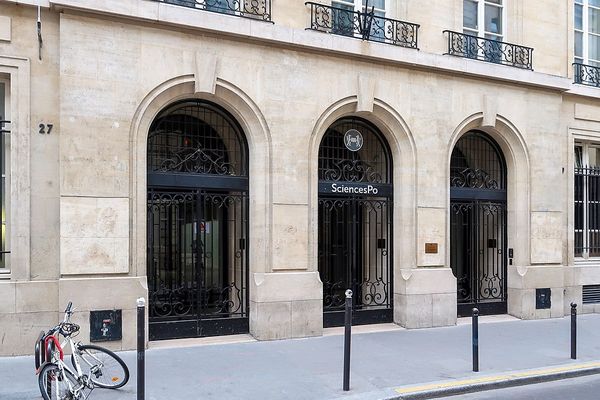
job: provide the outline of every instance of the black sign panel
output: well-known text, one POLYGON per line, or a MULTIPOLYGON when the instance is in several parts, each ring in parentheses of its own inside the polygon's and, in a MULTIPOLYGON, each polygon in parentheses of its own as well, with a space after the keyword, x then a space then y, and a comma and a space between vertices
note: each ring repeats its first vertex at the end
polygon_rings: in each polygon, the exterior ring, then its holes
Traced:
POLYGON ((94 342, 105 341, 114 341, 122 339, 122 310, 100 310, 98 311, 90 311, 90 341, 94 342))
POLYGON ((321 181, 319 184, 319 193, 325 194, 350 195, 356 195, 380 197, 390 197, 392 194, 392 185, 358 183, 340 182, 327 182, 321 181))

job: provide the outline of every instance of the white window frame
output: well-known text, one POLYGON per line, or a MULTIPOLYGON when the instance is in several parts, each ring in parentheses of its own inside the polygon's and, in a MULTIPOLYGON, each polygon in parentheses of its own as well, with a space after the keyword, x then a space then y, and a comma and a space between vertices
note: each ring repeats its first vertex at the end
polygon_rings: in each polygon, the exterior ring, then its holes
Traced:
MULTIPOLYGON (((588 245, 590 231, 587 220, 588 209, 586 205, 589 204, 587 192, 587 184, 584 182, 583 195, 583 199, 581 200, 583 203, 583 225, 582 229, 575 229, 575 220, 573 226, 573 234, 577 232, 582 232, 582 245, 583 249, 581 255, 577 255, 573 254, 575 259, 580 261, 595 260, 600 260, 600 256, 590 257, 589 252, 589 243, 588 245)), ((581 162, 581 166, 585 168, 590 167, 589 158, 589 150, 592 148, 600 149, 600 143, 581 141, 576 141, 574 147, 582 147, 581 162)), ((573 206, 575 209, 575 199, 573 199, 573 206)), ((574 158, 574 167, 576 167, 576 161, 574 158)), ((600 229, 597 229, 593 232, 600 232, 600 229)))
MULTIPOLYGON (((332 6, 335 7, 341 4, 350 7, 354 7, 354 12, 365 12, 364 7, 362 4, 363 0, 332 0, 332 6)), ((386 17, 386 9, 374 8, 374 13, 383 13, 383 17, 386 17)), ((390 0, 385 0, 384 3, 387 9, 387 5, 386 3, 390 0)), ((370 4, 369 8, 370 10, 371 6, 370 4)))
POLYGON ((504 42, 507 42, 506 36, 507 8, 506 4, 508 0, 502 0, 500 5, 498 4, 484 0, 467 0, 477 4, 477 29, 470 28, 463 25, 463 32, 483 38, 490 38, 486 36, 493 36, 493 40, 504 42), (500 33, 496 33, 485 31, 485 6, 487 5, 496 7, 502 9, 501 15, 502 21, 502 28, 500 33))
MULTIPOLYGON (((10 143, 10 136, 5 134, 5 148, 0 149, 3 153, 5 167, 4 186, 2 189, 2 196, 4 197, 5 209, 3 213, 0 217, 0 234, 4 235, 5 247, 4 249, 0 246, 0 250, 4 250, 10 251, 11 245, 11 227, 10 223, 11 209, 11 189, 11 172, 10 143)), ((0 83, 4 84, 5 95, 4 98, 4 110, 0 110, 0 115, 5 120, 11 120, 11 109, 10 80, 0 76, 0 83)), ((9 276, 11 272, 10 254, 4 254, 5 263, 5 267, 0 269, 0 276, 9 276)), ((10 124, 5 124, 3 128, 10 130, 10 124)), ((2 213, 0 201, 0 214, 2 213)))
POLYGON ((582 57, 575 56, 575 48, 576 38, 574 34, 574 42, 573 53, 575 62, 582 63, 582 64, 591 65, 590 62, 597 66, 600 66, 600 60, 590 59, 589 54, 589 35, 597 36, 600 41, 600 33, 591 33, 589 27, 589 8, 597 9, 600 13, 600 6, 594 6, 590 4, 589 0, 574 0, 573 16, 574 32, 578 32, 582 34, 582 57), (576 28, 575 19, 575 8, 578 4, 582 6, 582 30, 576 28))

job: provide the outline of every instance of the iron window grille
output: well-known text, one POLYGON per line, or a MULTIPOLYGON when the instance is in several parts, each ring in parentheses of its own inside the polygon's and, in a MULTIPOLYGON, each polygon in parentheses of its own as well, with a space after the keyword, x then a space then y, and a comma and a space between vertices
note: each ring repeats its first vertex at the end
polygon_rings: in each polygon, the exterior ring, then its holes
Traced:
POLYGON ((268 22, 272 22, 271 4, 271 0, 150 0, 152 1, 181 6, 189 8, 197 9, 224 14, 232 15, 247 18, 260 20, 268 22))
POLYGON ((6 226, 7 214, 6 205, 7 199, 5 198, 7 191, 5 190, 6 176, 6 163, 7 159, 5 150, 6 142, 6 137, 10 134, 10 130, 6 128, 6 124, 10 124, 10 121, 4 120, 2 116, 0 116, 0 168, 1 172, 0 195, 0 202, 2 206, 1 224, 0 228, 2 234, 0 252, 0 272, 7 272, 5 271, 1 271, 6 269, 8 265, 7 260, 7 256, 12 252, 6 248, 7 240, 7 231, 6 226))
POLYGON ((312 2, 307 2, 304 4, 310 6, 311 21, 309 29, 338 35, 352 37, 377 42, 386 43, 409 48, 418 49, 418 29, 420 25, 374 15, 374 8, 366 8, 366 12, 355 11, 312 2))
POLYGON ((448 34, 448 52, 444 54, 466 58, 475 59, 492 63, 510 66, 518 68, 532 70, 532 58, 533 48, 475 36, 448 30, 442 31, 448 34))
POLYGON ((575 221, 574 232, 574 243, 575 257, 600 257, 600 167, 586 166, 575 167, 574 204, 575 221))
POLYGON ((591 86, 600 87, 600 67, 593 66, 580 63, 573 63, 574 71, 574 83, 586 85, 591 86))

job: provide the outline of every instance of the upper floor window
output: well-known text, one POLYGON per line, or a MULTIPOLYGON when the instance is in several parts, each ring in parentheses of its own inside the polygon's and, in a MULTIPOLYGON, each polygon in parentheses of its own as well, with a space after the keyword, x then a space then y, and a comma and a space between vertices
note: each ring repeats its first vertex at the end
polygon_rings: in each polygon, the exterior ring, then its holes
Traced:
POLYGON ((593 66, 600 67, 600 0, 575 0, 574 8, 575 48, 575 62, 593 66))
POLYGON ((10 247, 10 236, 8 220, 10 213, 10 200, 9 183, 10 178, 9 169, 10 165, 9 161, 10 139, 8 127, 9 113, 9 88, 8 81, 0 78, 0 205, 1 209, 0 226, 1 231, 0 256, 0 274, 9 272, 9 260, 8 256, 10 247))
POLYGON ((504 0, 463 0, 463 33, 499 41, 503 41, 504 37, 504 15, 505 9, 503 4, 504 0))
POLYGON ((346 10, 358 11, 362 12, 369 11, 369 13, 373 7, 375 17, 385 17, 385 0, 368 0, 368 5, 366 0, 332 0, 332 6, 346 10))
POLYGON ((356 12, 364 13, 373 11, 373 21, 371 24, 371 36, 380 39, 384 38, 384 30, 385 23, 383 19, 386 13, 385 8, 385 0, 332 0, 331 5, 341 11, 334 10, 334 29, 335 33, 353 36, 356 29, 356 12))

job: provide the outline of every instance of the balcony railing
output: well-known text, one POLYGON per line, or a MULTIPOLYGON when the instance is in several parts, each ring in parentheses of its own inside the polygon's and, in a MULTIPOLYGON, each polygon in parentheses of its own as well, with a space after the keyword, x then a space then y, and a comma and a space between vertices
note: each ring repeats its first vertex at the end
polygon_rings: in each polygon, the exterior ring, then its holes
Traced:
POLYGON ((271 22, 271 0, 150 0, 164 3, 208 11, 225 14, 271 22))
POLYGON ((377 16, 372 12, 358 12, 311 2, 304 3, 310 6, 311 10, 311 23, 308 29, 357 38, 396 45, 411 48, 418 49, 417 38, 419 25, 392 19, 377 16))
POLYGON ((490 39, 483 38, 453 31, 446 30, 443 32, 448 34, 448 54, 450 55, 473 59, 525 69, 532 70, 532 48, 490 39))
POLYGON ((573 63, 574 71, 574 82, 578 84, 582 84, 591 86, 600 87, 600 67, 592 66, 579 63, 573 63))

